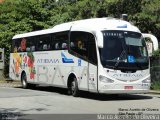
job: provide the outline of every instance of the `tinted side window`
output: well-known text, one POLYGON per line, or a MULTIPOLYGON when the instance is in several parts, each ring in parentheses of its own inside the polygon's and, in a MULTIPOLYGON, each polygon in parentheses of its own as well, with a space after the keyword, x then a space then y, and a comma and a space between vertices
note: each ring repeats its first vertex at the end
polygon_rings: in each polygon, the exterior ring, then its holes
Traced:
POLYGON ((88 33, 84 32, 71 32, 70 39, 70 49, 77 55, 85 59, 88 59, 88 33))
POLYGON ((37 39, 34 37, 29 37, 24 39, 26 39, 26 52, 32 51, 32 52, 36 51, 37 47, 36 45, 37 43, 35 40, 37 39))
POLYGON ((22 38, 13 40, 12 47, 12 52, 24 52, 35 51, 35 46, 36 42, 34 37, 29 37, 25 38, 22 38))
POLYGON ((87 50, 89 50, 88 59, 90 63, 97 65, 97 55, 96 48, 95 39, 93 35, 91 34, 90 33, 88 37, 89 41, 89 46, 88 44, 89 49, 87 50))
POLYGON ((68 48, 68 32, 65 32, 61 33, 57 33, 53 34, 53 40, 54 44, 51 46, 54 46, 54 49, 57 50, 64 50, 68 48))
POLYGON ((64 31, 66 32, 62 32, 49 34, 36 36, 24 38, 16 39, 11 42, 13 42, 12 45, 12 52, 28 52, 32 51, 32 52, 36 51, 40 51, 57 50, 64 50, 68 48, 68 32, 64 31))
POLYGON ((13 44, 12 51, 15 52, 25 52, 26 50, 26 39, 24 38, 19 38, 21 39, 17 39, 13 40, 13 44))
POLYGON ((50 48, 51 44, 50 46, 51 42, 51 35, 42 35, 44 36, 39 36, 37 40, 38 41, 37 48, 36 50, 39 51, 45 51, 50 50, 51 46, 50 48))
POLYGON ((12 42, 12 51, 13 53, 18 52, 18 49, 20 45, 20 39, 14 39, 12 42))

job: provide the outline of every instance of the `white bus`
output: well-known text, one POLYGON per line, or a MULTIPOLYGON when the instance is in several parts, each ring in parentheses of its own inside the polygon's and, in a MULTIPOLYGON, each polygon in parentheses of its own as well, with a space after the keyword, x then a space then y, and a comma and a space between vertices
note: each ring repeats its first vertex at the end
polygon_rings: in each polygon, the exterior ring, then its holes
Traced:
POLYGON ((68 88, 69 93, 74 96, 78 95, 79 90, 82 90, 91 92, 108 94, 135 93, 145 93, 149 91, 150 87, 150 66, 148 54, 145 42, 142 34, 138 28, 126 21, 121 20, 112 18, 92 18, 94 19, 89 19, 71 22, 58 25, 50 29, 32 32, 16 35, 13 38, 12 48, 12 52, 10 55, 10 68, 9 75, 11 79, 16 80, 21 80, 23 88, 26 88, 32 84, 42 84, 68 88))

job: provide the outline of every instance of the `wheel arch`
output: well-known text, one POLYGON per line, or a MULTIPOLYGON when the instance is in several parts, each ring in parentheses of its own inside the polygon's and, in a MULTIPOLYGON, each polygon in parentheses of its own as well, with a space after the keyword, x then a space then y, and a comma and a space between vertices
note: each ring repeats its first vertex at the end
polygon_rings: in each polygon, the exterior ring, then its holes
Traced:
MULTIPOLYGON (((70 84, 74 79, 72 78, 76 78, 77 79, 77 74, 76 76, 75 72, 70 72, 68 76, 67 82, 67 86, 68 88, 70 84)), ((78 82, 79 81, 77 81, 77 82, 78 82)))
POLYGON ((27 73, 23 70, 21 73, 21 81, 22 79, 22 75, 27 73))

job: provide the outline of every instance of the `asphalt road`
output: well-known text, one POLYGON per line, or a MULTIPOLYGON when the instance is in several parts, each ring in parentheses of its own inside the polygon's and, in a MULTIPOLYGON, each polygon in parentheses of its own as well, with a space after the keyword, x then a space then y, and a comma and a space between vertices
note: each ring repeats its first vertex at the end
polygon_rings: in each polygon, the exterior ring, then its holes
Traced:
POLYGON ((52 119, 58 117, 67 118, 68 114, 73 117, 79 118, 78 120, 86 118, 86 120, 89 120, 94 118, 97 119, 97 115, 102 114, 160 114, 160 95, 143 94, 133 95, 121 95, 117 96, 113 95, 100 95, 86 92, 82 92, 80 97, 74 98, 76 97, 68 96, 66 90, 66 89, 57 88, 49 87, 37 87, 33 89, 11 88, 6 88, 1 87, 0 90, 0 112, 2 117, 5 117, 6 113, 13 117, 14 115, 18 115, 20 117, 28 117, 26 118, 32 117, 29 119, 37 119, 35 118, 42 119, 52 119), (84 115, 71 115, 69 114, 86 114, 84 115), (31 114, 31 116, 25 116, 25 114, 31 114), (92 117, 86 115, 93 114, 92 117), (59 115, 54 115, 57 114, 59 115))

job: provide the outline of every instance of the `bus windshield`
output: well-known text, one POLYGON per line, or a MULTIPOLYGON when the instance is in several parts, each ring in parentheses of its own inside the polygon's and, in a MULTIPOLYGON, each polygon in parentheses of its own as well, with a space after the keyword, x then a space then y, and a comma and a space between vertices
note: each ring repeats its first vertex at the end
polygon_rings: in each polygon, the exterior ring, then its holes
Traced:
POLYGON ((149 66, 149 61, 148 54, 145 42, 141 34, 136 32, 124 31, 102 31, 103 33, 104 43, 104 47, 99 49, 100 51, 101 61, 103 66, 107 68, 120 69, 133 69, 131 70, 147 69, 149 66))

